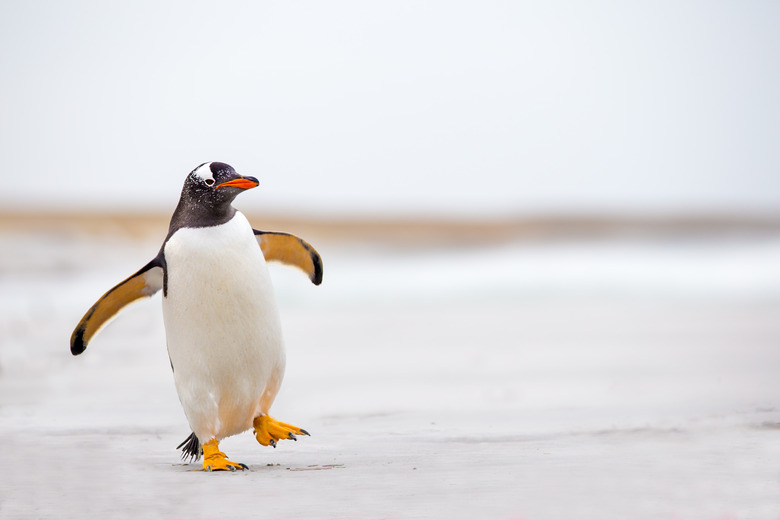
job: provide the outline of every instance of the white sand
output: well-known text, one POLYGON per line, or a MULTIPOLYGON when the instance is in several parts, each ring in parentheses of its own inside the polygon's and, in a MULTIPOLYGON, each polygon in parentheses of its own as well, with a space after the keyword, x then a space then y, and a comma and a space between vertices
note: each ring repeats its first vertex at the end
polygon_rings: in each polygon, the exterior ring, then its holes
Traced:
POLYGON ((296 272, 274 269, 288 344, 288 374, 273 412, 277 418, 307 428, 313 436, 272 449, 258 445, 249 432, 221 444, 231 459, 249 464, 250 472, 211 474, 199 471, 200 464, 182 464, 174 447, 190 433, 176 397, 166 353, 159 297, 134 305, 98 336, 84 355, 73 359, 66 344, 74 325, 96 297, 154 255, 159 244, 117 238, 37 234, 0 237, 3 254, 0 275, 0 428, 4 470, 0 475, 0 518, 135 518, 410 519, 414 518, 581 519, 678 519, 778 518, 780 505, 780 238, 763 236, 699 241, 616 241, 519 244, 480 251, 415 253, 317 243, 325 260, 325 283, 317 289, 296 272))

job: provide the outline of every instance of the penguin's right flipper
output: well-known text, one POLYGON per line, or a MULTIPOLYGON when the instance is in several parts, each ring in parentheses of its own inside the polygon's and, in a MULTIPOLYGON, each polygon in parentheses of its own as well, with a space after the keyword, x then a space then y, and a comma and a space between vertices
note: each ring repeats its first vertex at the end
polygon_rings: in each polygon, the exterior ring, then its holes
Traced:
POLYGON ((163 263, 160 255, 137 272, 108 291, 88 310, 75 329, 71 337, 71 351, 73 355, 79 355, 86 349, 89 342, 120 310, 130 303, 144 297, 150 297, 163 287, 164 272, 163 263))
POLYGON ((300 268, 308 275, 313 284, 318 285, 322 282, 323 270, 322 259, 315 249, 305 241, 298 237, 287 233, 272 232, 253 230, 264 256, 267 261, 277 261, 300 268))

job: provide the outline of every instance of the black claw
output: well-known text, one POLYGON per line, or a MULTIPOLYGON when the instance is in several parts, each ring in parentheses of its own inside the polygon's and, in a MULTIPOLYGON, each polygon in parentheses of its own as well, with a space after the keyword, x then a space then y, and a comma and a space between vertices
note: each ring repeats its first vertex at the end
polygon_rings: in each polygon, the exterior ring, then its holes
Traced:
POLYGON ((300 429, 300 432, 305 435, 307 436, 311 436, 310 435, 306 430, 302 429, 300 429))
POLYGON ((288 433, 288 438, 294 441, 297 441, 297 439, 295 435, 291 432, 288 433))
POLYGON ((275 448, 276 448, 276 441, 272 439, 270 441, 270 445, 275 448))
POLYGON ((236 471, 237 468, 234 466, 230 465, 226 466, 228 467, 230 471, 236 471))
POLYGON ((247 470, 249 469, 247 465, 243 463, 239 463, 242 468, 247 470))

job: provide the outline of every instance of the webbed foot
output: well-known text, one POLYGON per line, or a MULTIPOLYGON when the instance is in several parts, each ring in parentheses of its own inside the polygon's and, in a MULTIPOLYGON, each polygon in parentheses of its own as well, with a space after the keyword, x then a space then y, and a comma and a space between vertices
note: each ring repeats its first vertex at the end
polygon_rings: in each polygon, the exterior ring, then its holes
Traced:
POLYGON ((203 469, 206 471, 219 471, 224 470, 231 471, 249 469, 245 464, 233 462, 228 460, 223 452, 219 451, 218 443, 216 439, 212 439, 212 440, 202 445, 203 453, 203 469))
POLYGON ((309 436, 310 434, 305 430, 301 428, 278 421, 266 415, 262 415, 255 418, 253 422, 255 435, 258 442, 262 445, 276 447, 277 441, 285 439, 297 440, 296 435, 302 435, 309 436))

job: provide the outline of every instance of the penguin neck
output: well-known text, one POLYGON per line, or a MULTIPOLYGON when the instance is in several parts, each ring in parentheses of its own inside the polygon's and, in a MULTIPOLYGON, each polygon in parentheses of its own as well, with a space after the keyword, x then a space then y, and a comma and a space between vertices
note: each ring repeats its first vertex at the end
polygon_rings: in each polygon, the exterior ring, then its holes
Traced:
POLYGON ((190 228, 209 227, 223 224, 231 220, 237 211, 229 202, 218 204, 214 204, 210 201, 198 200, 193 200, 189 197, 183 195, 180 200, 172 217, 170 224, 168 236, 172 235, 177 230, 185 227, 190 228))

